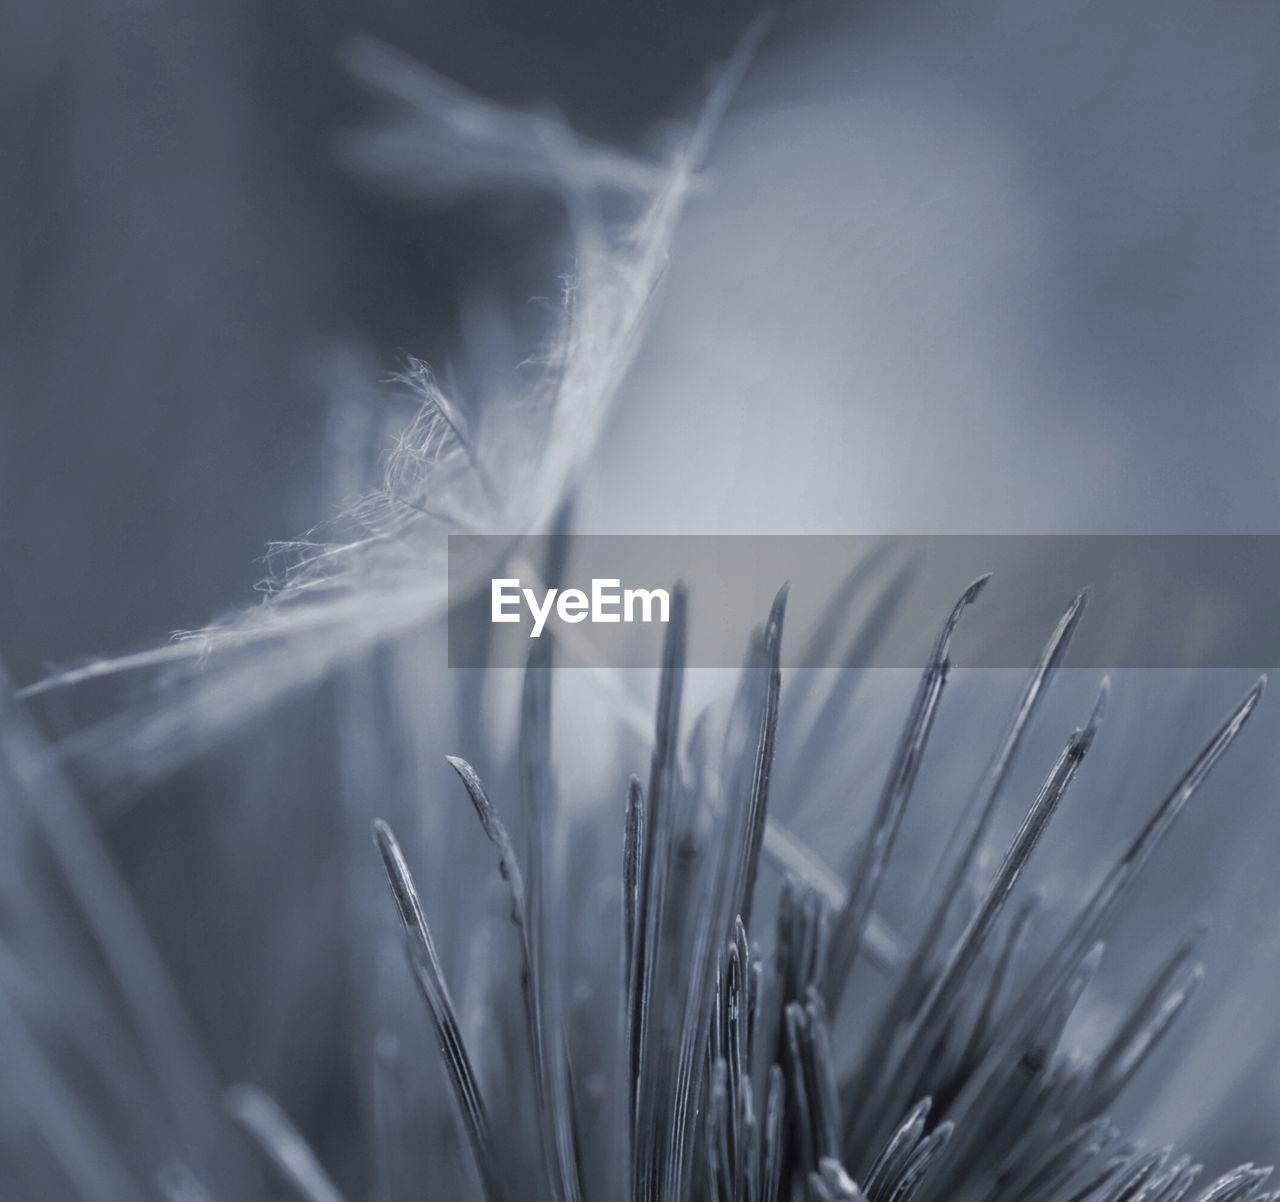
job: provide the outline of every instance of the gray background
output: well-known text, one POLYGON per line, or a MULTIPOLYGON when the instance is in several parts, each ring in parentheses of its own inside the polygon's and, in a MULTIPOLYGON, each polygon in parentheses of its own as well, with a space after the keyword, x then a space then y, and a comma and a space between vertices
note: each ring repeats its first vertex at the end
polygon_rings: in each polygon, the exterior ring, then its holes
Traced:
MULTIPOLYGON (((709 181, 679 234, 651 336, 583 490, 584 529, 659 532, 1275 533, 1279 529, 1277 344, 1280 8, 1266 0, 1106 4, 1037 0, 972 6, 910 2, 785 8, 715 147, 709 181)), ((478 272, 513 271, 512 297, 553 290, 540 255, 547 217, 534 203, 422 215, 367 195, 332 167, 331 135, 362 109, 334 59, 348 32, 371 31, 478 90, 512 102, 556 102, 579 129, 640 151, 699 103, 708 63, 724 55, 749 15, 739 4, 334 4, 7 2, 0 14, 3 209, 0 213, 0 657, 23 683, 49 665, 146 645, 248 598, 265 541, 303 531, 335 503, 322 481, 330 408, 316 356, 335 341, 369 347, 375 374, 406 351, 446 364, 456 342, 457 294, 478 272)), ((106 828, 221 1075, 251 1075, 277 1092, 344 1182, 360 1179, 348 1109, 354 1070, 340 1057, 348 1003, 325 940, 293 937, 342 919, 328 881, 353 825, 321 760, 334 716, 290 714, 236 770, 257 780, 248 801, 209 765, 165 786, 176 806, 141 805, 106 828), (301 830, 286 872, 268 853, 301 830)), ((1100 1005, 1124 995, 1202 907, 1220 913, 1211 988, 1159 1074, 1147 1079, 1126 1116, 1154 1139, 1188 1139, 1213 1162, 1270 1158, 1280 1100, 1274 1051, 1275 718, 1262 719, 1168 850, 1131 921, 1100 1005)), ((1117 681, 1113 719, 1042 873, 1068 899, 1101 871, 1097 848, 1117 849, 1206 732, 1249 684, 1245 672, 1158 679, 1136 672, 1117 681)), ((900 860, 919 865, 956 796, 951 771, 969 778, 1017 685, 957 681, 900 860)), ((834 769, 876 784, 912 685, 887 681, 834 769)), ((1011 791, 1026 799, 1097 683, 1072 676, 1011 791)), ((473 749, 430 698, 400 716, 405 759, 473 749)), ((799 836, 820 843, 850 800, 836 789, 793 814, 799 836)), ((427 769, 378 763, 410 808, 427 769)), ((54 700, 41 715, 54 730, 71 723, 78 699, 54 700)), ((892 918, 910 914, 911 875, 885 898, 892 918)))
MULTIPOLYGON (((785 9, 714 157, 715 187, 695 205, 678 244, 650 352, 616 424, 600 517, 606 528, 807 532, 1274 531, 1276 523, 1278 237, 1274 221, 1280 12, 1269 4, 1035 2, 964 9, 930 2, 785 9)), ((747 16, 737 4, 150 4, 6 3, 2 15, 3 181, 0 268, 0 651, 19 679, 89 653, 131 648, 245 598, 264 542, 309 527, 322 507, 316 477, 326 418, 306 356, 330 338, 367 338, 385 363, 401 350, 444 360, 460 277, 538 235, 538 214, 519 209, 492 220, 451 212, 428 221, 365 198, 330 168, 329 136, 358 109, 332 56, 349 31, 371 31, 478 89, 508 100, 558 103, 581 130, 643 148, 645 130, 690 111, 708 63, 723 54, 747 16)))

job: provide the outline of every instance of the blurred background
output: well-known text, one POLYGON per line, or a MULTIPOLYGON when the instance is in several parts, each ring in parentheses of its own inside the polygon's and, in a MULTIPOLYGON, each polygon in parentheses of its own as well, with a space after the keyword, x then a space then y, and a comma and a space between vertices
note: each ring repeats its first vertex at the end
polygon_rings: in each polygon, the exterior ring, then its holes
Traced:
MULTIPOLYGON (((624 502, 601 506, 605 527, 952 531, 1267 531, 1275 528, 1278 238, 1273 215, 1280 17, 1270 3, 1092 5, 1041 0, 965 13, 930 2, 784 8, 716 144, 709 186, 682 228, 646 358, 620 408, 601 477, 624 502), (679 514, 634 479, 655 462, 681 484, 679 514), (754 483, 767 460, 787 483, 764 500, 754 483)), ((453 342, 460 292, 538 239, 538 205, 423 213, 378 199, 335 168, 334 136, 362 114, 338 56, 346 37, 369 32, 481 93, 523 105, 557 105, 576 129, 633 150, 699 103, 708 66, 724 56, 752 12, 744 5, 497 4, 18 4, 4 7, 3 403, 0 649, 19 680, 87 654, 125 649, 206 618, 244 595, 265 542, 310 528, 326 502, 315 479, 327 423, 312 357, 334 339, 371 345, 377 370, 407 351, 441 364, 453 342)))
MULTIPOLYGON (((1279 532, 1280 231, 1274 213, 1280 174, 1280 8, 1270 2, 994 2, 978 7, 909 1, 782 6, 723 124, 675 242, 643 348, 584 478, 577 516, 584 530, 661 532, 1274 533, 1279 532)), ((333 472, 334 390, 378 387, 411 354, 443 370, 462 358, 468 297, 480 291, 532 313, 569 268, 546 203, 535 196, 423 206, 342 167, 339 136, 369 120, 370 96, 342 64, 351 37, 370 34, 482 95, 527 109, 557 109, 578 132, 648 158, 699 108, 710 76, 756 11, 738 0, 639 5, 612 2, 180 3, 1 0, 0 14, 0 660, 19 684, 90 655, 133 651, 251 599, 266 543, 311 529, 352 492, 333 472), (336 378, 335 347, 358 373, 336 378)), ((1134 1108, 1155 1139, 1196 1138, 1201 1157, 1272 1158, 1280 1092, 1269 1020, 1275 975, 1276 719, 1268 715, 1178 837, 1135 919, 1126 987, 1165 953, 1146 939, 1173 905, 1179 931, 1203 907, 1219 913, 1216 1003, 1134 1108)), ((316 1033, 341 1024, 340 1001, 294 1030, 287 987, 266 1007, 254 984, 290 941, 256 946, 211 905, 175 912, 178 884, 212 899, 233 877, 271 901, 282 878, 244 832, 272 828, 247 802, 228 803, 227 767, 212 762, 164 785, 179 806, 136 805, 103 828, 227 1077, 251 1070, 285 1094, 312 1135, 342 1147, 343 1070, 314 1063, 316 1033), (228 1014, 260 1018, 247 1050, 228 1014)), ((1243 674, 1128 674, 1116 684, 1117 718, 1086 780, 1098 785, 1064 837, 1057 889, 1098 872, 1080 848, 1118 845, 1249 681, 1243 674)), ((282 714, 272 744, 305 749, 285 763, 241 747, 230 757, 261 795, 309 796, 300 862, 324 866, 338 816, 332 777, 304 750, 325 743, 334 712, 282 714)), ((978 727, 993 737, 1015 684, 972 689, 938 742, 962 752, 978 727)), ((1028 759, 1026 794, 1097 681, 1067 681, 1064 706, 1028 759)), ((65 734, 94 703, 55 694, 38 714, 47 734, 65 734)), ((839 797, 811 802, 797 829, 820 841, 839 797)), ((311 878, 288 903, 318 922, 331 919, 311 878)), ((847 752, 878 783, 877 731, 847 752)), ((885 684, 887 725, 900 720, 910 684, 885 684)), ((943 809, 955 798, 940 774, 920 786, 943 809)), ((938 836, 928 804, 909 858, 938 836)), ((323 948, 287 947, 312 972, 323 948)))

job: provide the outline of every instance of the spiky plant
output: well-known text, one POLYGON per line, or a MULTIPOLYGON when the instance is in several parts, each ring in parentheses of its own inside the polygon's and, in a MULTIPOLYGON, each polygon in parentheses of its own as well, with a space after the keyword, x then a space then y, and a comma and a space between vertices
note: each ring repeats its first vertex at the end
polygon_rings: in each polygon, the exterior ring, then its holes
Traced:
MULTIPOLYGON (((605 954, 575 958, 567 942, 584 921, 563 852, 574 823, 554 802, 550 642, 539 643, 524 675, 519 741, 521 849, 469 762, 449 759, 496 855, 514 929, 467 1014, 456 1008, 407 860, 388 824, 373 829, 401 925, 408 966, 438 1040, 469 1173, 458 1180, 488 1202, 514 1199, 745 1202, 788 1200, 1029 1199, 1035 1202, 1165 1202, 1192 1197, 1201 1169, 1187 1157, 1125 1143, 1107 1115, 1203 977, 1192 936, 1181 941, 1098 1049, 1073 1048, 1063 1033, 1102 957, 1104 937, 1153 852, 1252 714, 1263 689, 1260 680, 1208 741, 1051 946, 1032 946, 1033 905, 1009 904, 1020 875, 1098 735, 1108 685, 1053 765, 997 869, 981 881, 979 854, 1012 766, 1084 611, 1085 595, 1074 598, 1027 679, 1005 733, 950 843, 951 852, 911 945, 899 945, 886 1000, 852 1038, 841 1019, 866 1007, 863 980, 885 966, 869 953, 870 922, 948 677, 952 632, 986 579, 968 588, 946 621, 921 680, 872 817, 835 907, 824 890, 790 876, 768 915, 761 869, 768 841, 770 785, 782 735, 780 654, 786 591, 750 642, 715 763, 701 728, 686 732, 682 714, 687 599, 677 590, 664 652, 647 785, 633 777, 625 801, 603 825, 621 836, 614 877, 616 931, 596 944, 605 954), (491 1014, 500 1057, 478 1057, 468 1045, 477 1009, 491 1014), (592 1020, 584 1023, 571 995, 582 972, 591 973, 592 1020)), ((81 907, 159 1084, 177 1109, 175 1134, 189 1155, 218 1156, 217 1124, 201 1131, 209 1085, 130 909, 73 806, 55 792, 33 813, 81 907)), ((373 1151, 386 1199, 414 1196, 390 1166, 413 1157, 425 1137, 431 1157, 454 1155, 444 1131, 406 1127, 406 1063, 389 1031, 375 1045, 379 1114, 373 1151)), ((308 1202, 335 1202, 343 1196, 276 1102, 246 1084, 227 1093, 227 1109, 308 1202)), ((51 1095, 39 1105, 54 1149, 81 1180, 128 1182, 127 1170, 106 1154, 88 1103, 51 1095)), ((1246 1164, 1200 1187, 1196 1202, 1263 1202, 1268 1171, 1246 1164)), ((157 1177, 165 1197, 186 1202, 218 1196, 177 1152, 157 1177)), ((10 722, 5 767, 11 797, 44 778, 10 722)), ((60 1078, 32 1061, 26 1079, 43 1084, 60 1078)))
MULTIPOLYGON (((1087 1053, 1063 1043, 1064 1030, 1102 957, 1104 936, 1153 851, 1246 722, 1263 692, 1260 680, 1212 736, 1049 951, 1029 947, 1030 906, 1005 913, 1017 880, 1095 740, 1103 715, 1106 681, 1087 722, 1068 739, 995 872, 970 896, 980 846, 1020 744, 1084 609, 1084 595, 1074 599, 1031 673, 980 789, 951 841, 952 857, 917 937, 894 973, 889 1000, 865 1037, 850 1046, 834 1035, 842 1007, 857 1007, 867 927, 946 683, 952 631, 985 582, 981 579, 961 597, 937 641, 848 880, 845 902, 833 912, 822 892, 790 879, 770 920, 755 905, 778 726, 784 594, 752 642, 729 719, 720 789, 708 793, 680 735, 685 603, 678 595, 665 651, 648 785, 631 780, 619 874, 623 914, 615 962, 597 967, 616 983, 614 1025, 621 1035, 620 1097, 592 1115, 572 1086, 586 1071, 566 1013, 556 942, 571 925, 544 870, 548 833, 535 820, 528 833, 529 877, 477 773, 465 760, 451 760, 496 851, 517 932, 504 1005, 523 1009, 527 1060, 506 1070, 530 1074, 537 1105, 523 1116, 530 1130, 518 1135, 492 1122, 405 858, 386 823, 375 824, 375 835, 403 925, 409 964, 437 1031, 481 1192, 486 1199, 599 1197, 764 1202, 782 1199, 1018 1199, 1039 1202, 1169 1202, 1192 1195, 1201 1167, 1168 1149, 1149 1153, 1123 1141, 1107 1114, 1187 1001, 1203 973, 1190 938, 1180 943, 1101 1048, 1087 1053), (604 1180, 588 1176, 583 1141, 612 1149, 604 1180), (512 1151, 537 1146, 533 1162, 512 1151)), ((526 672, 521 754, 527 816, 547 812, 550 666, 539 652, 526 672)), ((1244 1165, 1201 1187, 1198 1202, 1274 1198, 1263 1189, 1270 1170, 1244 1165)))
MULTIPOLYGON (((1125 1141, 1107 1116, 1202 979, 1194 935, 1172 943, 1166 961, 1098 1048, 1075 1044, 1067 1026, 1102 958, 1102 943, 1153 852, 1257 706, 1260 684, 1229 715, 1056 938, 1029 939, 1039 916, 1014 886, 1097 738, 1106 691, 1052 766, 998 867, 988 873, 983 857, 1011 772, 1085 608, 1074 598, 1031 672, 934 880, 892 858, 947 684, 952 633, 984 581, 964 592, 936 640, 871 818, 843 877, 834 879, 769 812, 775 765, 790 756, 792 794, 835 775, 842 698, 798 679, 784 702, 780 661, 785 594, 751 641, 719 746, 684 714, 686 598, 676 595, 661 671, 647 780, 585 818, 560 804, 557 772, 576 758, 553 740, 549 641, 541 643, 524 676, 514 772, 473 696, 456 701, 487 758, 480 767, 510 791, 493 797, 470 762, 450 760, 495 852, 513 930, 490 930, 468 910, 428 915, 392 827, 374 824, 413 983, 426 1007, 411 1024, 383 1020, 405 975, 376 962, 356 990, 372 1014, 370 1038, 338 1051, 371 1068, 367 1158, 378 1202, 422 1197, 431 1169, 437 1198, 707 1202, 998 1200, 1044 1202, 1263 1202, 1267 1171, 1245 1165, 1197 1189, 1198 1167, 1170 1151, 1146 1152, 1125 1141), (908 941, 887 938, 879 904, 896 868, 922 903, 908 941), (439 1044, 451 1117, 441 1124, 438 1083, 411 1049, 412 1031, 429 1021, 439 1044), (587 887, 601 838, 609 845, 606 892, 587 887), (460 990, 445 978, 471 944, 460 990), (780 893, 762 862, 784 869, 780 893)), ((565 498, 636 345, 636 334, 712 120, 702 122, 663 173, 572 140, 554 120, 511 116, 362 47, 353 59, 409 116, 348 153, 365 172, 429 200, 527 185, 561 187, 579 219, 602 189, 642 202, 622 237, 603 238, 595 221, 578 223, 578 280, 534 395, 476 416, 419 371, 420 415, 401 435, 383 486, 350 511, 351 538, 293 544, 294 560, 262 607, 134 663, 154 664, 220 651, 197 688, 81 741, 114 774, 155 775, 286 694, 405 637, 444 604, 440 533, 452 525, 541 529, 565 498), (445 145, 453 170, 406 174, 396 160, 411 153, 427 164, 445 145)), ((0 722, 5 845, 16 853, 0 875, 0 1050, 15 1087, 0 1091, 3 1197, 240 1202, 273 1194, 224 1121, 230 1115, 306 1202, 339 1202, 334 1176, 268 1092, 245 1083, 223 1095, 93 825, 16 714, 0 722)), ((346 794, 381 796, 385 766, 416 743, 382 728, 372 754, 349 770, 346 794)), ((299 860, 286 845, 301 829, 287 817, 263 842, 273 878, 299 860)), ((318 919, 272 899, 280 945, 304 941, 318 919)), ((452 810, 432 797, 426 838, 448 838, 452 810)), ((290 1021, 306 1023, 310 977, 288 999, 290 1021)), ((325 970, 347 951, 342 933, 324 932, 325 970)), ((70 674, 75 681, 128 667, 115 661, 70 674)), ((421 741, 416 710, 391 713, 421 741)), ((377 872, 371 855, 354 870, 362 885, 377 872)))

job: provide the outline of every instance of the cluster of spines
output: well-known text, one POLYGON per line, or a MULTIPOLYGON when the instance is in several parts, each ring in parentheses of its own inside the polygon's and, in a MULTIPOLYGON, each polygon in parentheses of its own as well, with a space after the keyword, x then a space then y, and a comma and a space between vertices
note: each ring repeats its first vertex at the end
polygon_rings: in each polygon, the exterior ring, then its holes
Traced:
MULTIPOLYGON (((1083 611, 1085 595, 1074 598, 1026 683, 1006 733, 952 843, 958 849, 916 942, 906 950, 886 1008, 852 1065, 832 1048, 830 1013, 846 994, 946 682, 952 632, 984 582, 980 580, 960 597, 934 647, 842 904, 833 913, 820 892, 788 880, 779 905, 774 953, 767 963, 748 935, 764 836, 778 716, 784 592, 752 642, 729 723, 719 822, 710 836, 701 825, 707 802, 680 777, 680 732, 686 598, 677 590, 666 645, 649 784, 632 781, 627 798, 623 861, 622 1003, 627 1116, 623 1192, 635 1202, 790 1202, 798 1197, 895 1202, 925 1197, 1019 1199, 1023 1202, 1175 1202, 1192 1194, 1199 1169, 1187 1160, 1122 1146, 1105 1113, 1177 1016, 1203 975, 1192 938, 1179 945, 1098 1055, 1062 1055, 1061 1033, 1101 959, 1106 926, 1155 847, 1249 717, 1262 689, 1257 685, 1213 736, 1081 910, 1052 953, 1029 971, 1025 936, 1036 909, 1027 901, 1001 922, 1017 879, 1092 745, 1103 715, 1106 685, 1086 723, 1070 737, 990 881, 973 890, 978 854, 1016 752, 1083 611), (942 950, 958 914, 961 932, 942 950)), ((474 768, 453 759, 508 882, 520 944, 523 1001, 541 1131, 543 1195, 564 1202, 584 1197, 564 1015, 547 1009, 531 895, 514 848, 474 768)), ((389 828, 378 823, 376 834, 404 926, 410 964, 438 1033, 480 1181, 489 1202, 504 1202, 517 1193, 485 1107, 410 875, 389 828)), ((545 803, 549 782, 549 662, 541 651, 526 676, 521 761, 526 794, 545 803)), ((1202 1189, 1195 1202, 1263 1202, 1266 1171, 1244 1165, 1202 1189)), ((536 826, 546 813, 533 815, 529 854, 538 859, 536 826)))

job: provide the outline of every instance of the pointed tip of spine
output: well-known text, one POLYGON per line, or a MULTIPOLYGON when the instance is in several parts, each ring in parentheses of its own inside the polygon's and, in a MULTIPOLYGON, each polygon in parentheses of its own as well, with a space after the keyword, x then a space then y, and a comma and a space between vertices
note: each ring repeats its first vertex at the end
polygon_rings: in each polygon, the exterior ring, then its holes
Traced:
POLYGON ((932 1096, 925 1096, 916 1103, 906 1117, 903 1124, 922 1122, 926 1121, 932 1109, 932 1096))
POLYGON ((988 572, 976 578, 963 592, 957 603, 957 610, 961 609, 976 600, 986 587, 992 578, 992 573, 988 572))
POLYGON ((1268 683, 1268 673, 1261 673, 1257 680, 1247 695, 1244 703, 1242 703, 1242 709, 1246 705, 1251 709, 1256 704, 1265 691, 1268 683))
POLYGON ((768 629, 771 635, 780 634, 790 590, 790 581, 785 581, 777 592, 772 603, 768 621, 768 629))
POLYGON ((445 760, 455 772, 463 784, 477 809, 481 811, 482 817, 487 805, 487 799, 478 774, 472 765, 462 757, 446 755, 445 760))
POLYGON ((407 926, 415 925, 416 891, 398 842, 390 826, 383 819, 375 818, 372 825, 374 843, 382 859, 385 872, 402 920, 407 926))
POLYGON ((1069 642, 1083 617, 1093 596, 1094 586, 1090 584, 1085 586, 1073 595, 1062 614, 1057 627, 1057 640, 1064 644, 1069 642))
POLYGON ((1100 683, 1090 715, 1085 726, 1077 735, 1076 742, 1078 752, 1081 757, 1088 751, 1105 718, 1111 693, 1111 679, 1109 675, 1104 675, 1100 683))
POLYGON ((489 798, 479 775, 471 764, 461 757, 446 755, 445 759, 458 775, 488 838, 499 846, 500 850, 504 850, 508 841, 503 826, 489 798))
POLYGON ((1112 682, 1110 674, 1105 674, 1100 681, 1092 718, 1091 721, 1100 722, 1105 716, 1106 709, 1109 702, 1112 686, 1112 682))
POLYGON ((1258 679, 1231 713, 1220 730, 1215 742, 1222 743, 1222 749, 1234 739, 1244 725, 1252 715, 1265 691, 1267 683, 1267 676, 1264 672, 1258 679))
POLYGON ((976 600, 991 579, 992 573, 985 573, 972 582, 964 591, 955 603, 939 636, 933 654, 930 670, 936 669, 946 663, 951 639, 964 609, 976 600))
POLYGON ((1089 949, 1080 962, 1080 972, 1085 976, 1092 976, 1097 970, 1105 954, 1106 944, 1104 940, 1097 940, 1089 949))

